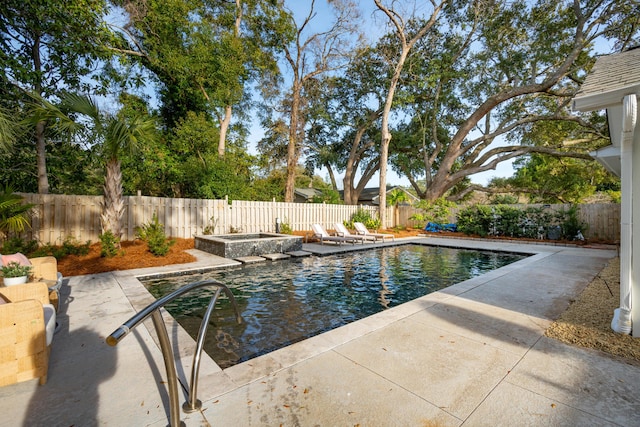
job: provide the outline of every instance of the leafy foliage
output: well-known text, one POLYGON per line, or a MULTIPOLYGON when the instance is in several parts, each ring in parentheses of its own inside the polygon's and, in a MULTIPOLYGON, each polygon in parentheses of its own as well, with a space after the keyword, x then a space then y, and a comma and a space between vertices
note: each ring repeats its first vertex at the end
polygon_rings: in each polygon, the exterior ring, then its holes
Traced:
POLYGON ((358 209, 351 217, 349 221, 344 221, 345 226, 350 229, 354 229, 355 228, 353 224, 355 222, 360 222, 364 224, 367 229, 376 230, 380 228, 382 223, 380 219, 376 217, 373 217, 369 211, 362 209, 358 209))
POLYGON ((553 229, 560 229, 559 238, 570 240, 578 238, 580 232, 586 231, 587 224, 579 220, 577 206, 573 206, 567 211, 562 210, 555 214, 543 208, 531 208, 521 209, 517 207, 506 205, 473 205, 458 212, 457 223, 458 230, 466 234, 484 236, 498 236, 532 238, 542 239, 549 235, 549 231, 553 229))
POLYGON ((0 194, 0 236, 5 238, 11 233, 20 233, 30 226, 29 212, 33 208, 34 204, 24 204, 22 196, 15 194, 11 188, 5 187, 0 194))
MULTIPOLYGON (((62 89, 101 92, 103 88, 97 79, 90 78, 94 72, 98 61, 108 59, 112 53, 104 47, 112 38, 112 33, 102 20, 107 11, 107 2, 103 0, 70 0, 62 2, 55 0, 8 0, 0 2, 0 61, 3 65, 0 77, 0 97, 20 121, 25 116, 25 95, 30 94, 50 100, 60 96, 62 89)), ((34 152, 33 167, 37 169, 37 190, 43 193, 49 192, 48 176, 53 175, 47 170, 48 146, 61 144, 61 140, 51 139, 47 121, 37 122, 15 142, 14 147, 34 152)))
POLYGON ((288 222, 286 218, 280 224, 280 233, 283 234, 293 235, 293 230, 291 226, 288 222))
POLYGON ((9 254, 18 253, 22 253, 28 256, 39 256, 37 255, 33 255, 38 248, 38 240, 25 240, 17 236, 15 236, 5 240, 0 250, 0 253, 9 254))
POLYGON ((215 229, 217 225, 218 221, 218 219, 213 216, 209 219, 209 223, 204 227, 203 228, 202 234, 205 235, 212 235, 215 233, 215 229))
MULTIPOLYGON (((462 200, 473 190, 468 176, 494 168, 501 161, 518 159, 518 172, 509 185, 514 194, 531 194, 531 201, 576 203, 595 191, 610 191, 616 197, 615 180, 587 157, 587 152, 607 143, 606 121, 603 113, 573 114, 567 105, 595 61, 595 46, 607 45, 617 52, 638 43, 640 16, 637 1, 616 0, 459 2, 442 10, 430 30, 412 47, 397 81, 391 79, 401 51, 394 30, 368 45, 351 32, 362 24, 352 1, 332 1, 330 7, 345 19, 329 20, 330 31, 317 31, 315 9, 296 23, 284 2, 265 0, 214 2, 207 0, 24 0, 0 1, 0 149, 13 146, 0 157, 0 185, 10 184, 19 191, 88 194, 102 194, 103 164, 113 159, 108 205, 122 193, 167 196, 268 200, 289 198, 300 174, 312 178, 316 169, 326 168, 333 190, 317 201, 336 202, 336 174, 344 172, 344 202, 354 204, 359 193, 381 167, 383 114, 393 135, 389 147, 389 164, 399 174, 408 178, 419 198, 462 200), (100 126, 92 125, 70 138, 54 131, 60 117, 40 116, 27 127, 18 126, 29 113, 26 93, 33 92, 51 103, 63 98, 66 91, 108 96, 109 104, 101 111, 100 126), (152 122, 156 139, 146 139, 135 151, 117 149, 116 157, 105 135, 131 130, 137 115, 152 122), (260 160, 247 152, 247 136, 254 109, 261 102, 259 115, 268 131, 258 150, 265 156, 260 160), (124 14, 124 26, 106 25, 111 4, 124 14), (396 89, 390 114, 382 113, 391 83, 396 89), (230 125, 226 152, 219 151, 226 125, 230 125), (250 99, 257 86, 263 99, 250 99), (301 172, 298 157, 304 156, 305 172, 301 172), (278 64, 292 72, 279 74, 278 64)), ((438 1, 405 15, 397 14, 408 37, 417 34, 438 1)), ((97 118, 78 109, 70 117, 86 124, 97 118)), ((396 7, 403 2, 383 2, 396 7)))
POLYGON ((21 265, 18 261, 13 261, 6 265, 2 265, 0 268, 0 273, 1 271, 3 277, 8 278, 13 278, 17 277, 28 276, 31 272, 33 268, 29 265, 21 265))
POLYGON ((596 192, 597 188, 616 183, 618 179, 605 170, 603 166, 595 162, 578 159, 560 158, 534 154, 515 162, 516 172, 512 178, 506 180, 507 187, 519 192, 526 192, 531 203, 579 203, 596 192))
POLYGON ((151 221, 148 223, 136 228, 136 237, 146 242, 151 253, 156 256, 163 256, 167 254, 170 248, 175 242, 175 241, 167 239, 164 229, 164 225, 159 222, 157 215, 157 213, 154 213, 151 221))
POLYGON ((415 205, 415 207, 422 210, 422 213, 416 213, 410 217, 411 220, 420 221, 425 223, 429 222, 433 222, 441 224, 449 222, 449 218, 452 208, 456 207, 455 203, 447 200, 442 197, 433 201, 421 200, 415 205))
POLYGON ((71 237, 66 237, 61 245, 55 245, 47 244, 33 250, 25 253, 29 253, 31 257, 48 256, 52 256, 59 260, 69 255, 75 255, 79 256, 88 254, 90 248, 91 242, 87 241, 84 243, 80 243, 71 237))
POLYGON ((109 258, 115 256, 119 253, 120 249, 120 238, 114 235, 114 234, 111 230, 107 230, 99 235, 99 239, 101 243, 101 256, 109 258))

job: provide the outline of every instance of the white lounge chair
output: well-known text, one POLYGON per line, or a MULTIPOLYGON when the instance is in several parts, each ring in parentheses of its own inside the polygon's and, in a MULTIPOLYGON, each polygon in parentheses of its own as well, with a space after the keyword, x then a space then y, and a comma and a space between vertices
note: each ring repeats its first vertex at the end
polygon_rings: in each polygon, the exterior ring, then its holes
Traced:
POLYGON ((346 243, 351 243, 355 245, 356 239, 352 238, 336 236, 332 236, 319 224, 313 224, 312 227, 314 233, 314 237, 318 238, 323 245, 325 241, 330 241, 335 242, 339 244, 346 243))
POLYGON ((351 238, 361 241, 363 244, 367 241, 375 242, 376 238, 372 236, 355 235, 350 233, 348 229, 341 223, 335 223, 334 226, 335 226, 336 234, 339 236, 351 238))
POLYGON ((376 239, 380 238, 384 243, 384 238, 391 238, 394 242, 395 238, 396 237, 392 234, 373 233, 369 232, 369 231, 363 223, 359 222, 354 222, 354 226, 358 235, 368 236, 372 236, 376 239))

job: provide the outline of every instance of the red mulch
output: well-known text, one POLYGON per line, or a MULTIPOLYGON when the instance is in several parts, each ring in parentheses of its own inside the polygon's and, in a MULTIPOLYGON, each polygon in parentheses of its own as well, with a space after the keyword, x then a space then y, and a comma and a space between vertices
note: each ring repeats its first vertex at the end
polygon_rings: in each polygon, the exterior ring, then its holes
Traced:
POLYGON ((146 244, 139 240, 121 242, 122 249, 121 254, 110 258, 100 257, 100 243, 91 244, 89 254, 81 256, 70 255, 58 260, 58 270, 65 276, 73 276, 98 273, 119 270, 124 270, 194 262, 196 258, 184 250, 194 249, 194 239, 184 239, 176 238, 167 255, 158 257, 150 253, 146 244))
MULTIPOLYGON (((65 276, 72 276, 98 273, 119 270, 124 270, 187 263, 195 261, 195 257, 184 251, 194 248, 194 239, 187 239, 175 238, 175 244, 171 246, 169 253, 165 256, 156 257, 148 251, 147 245, 139 240, 121 242, 122 249, 121 254, 111 258, 100 257, 100 243, 91 244, 89 254, 84 256, 69 255, 58 261, 58 269, 65 276)), ((426 234, 438 237, 455 237, 474 238, 458 232, 425 233, 423 229, 406 229, 404 230, 381 230, 385 233, 392 233, 397 237, 408 237, 426 234)), ((311 236, 311 231, 295 231, 294 234, 305 237, 311 236)), ((555 241, 555 243, 568 243, 585 246, 588 242, 565 242, 555 241)), ((494 237, 491 239, 510 240, 515 240, 511 238, 494 237)), ((533 239, 516 239, 524 241, 533 239)))

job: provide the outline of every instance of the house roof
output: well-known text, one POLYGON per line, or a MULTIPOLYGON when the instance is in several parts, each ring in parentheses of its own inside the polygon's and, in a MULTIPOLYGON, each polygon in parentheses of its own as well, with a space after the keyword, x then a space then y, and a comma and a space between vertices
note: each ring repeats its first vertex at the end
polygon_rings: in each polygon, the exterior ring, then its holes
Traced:
POLYGON ((638 72, 640 64, 640 48, 634 48, 623 52, 599 57, 573 100, 573 110, 582 111, 589 111, 605 108, 622 103, 623 96, 640 93, 640 73, 638 72))
POLYGON ((295 188, 294 191, 295 194, 305 199, 305 200, 309 200, 313 198, 315 196, 321 196, 322 192, 319 190, 312 188, 295 188))
POLYGON ((590 153, 592 157, 596 158, 605 168, 617 176, 621 175, 620 149, 622 134, 623 101, 626 96, 633 94, 640 95, 640 48, 635 48, 624 52, 603 56, 597 59, 591 72, 587 77, 571 103, 574 111, 589 111, 601 109, 606 109, 610 136, 612 144, 590 153))
MULTIPOLYGON (((379 187, 370 187, 362 190, 359 197, 359 202, 369 202, 373 204, 378 204, 379 196, 379 187)), ((405 189, 399 186, 387 186, 387 194, 396 189, 403 191, 409 196, 411 200, 419 200, 418 198, 409 192, 405 189)), ((344 195, 344 190, 340 190, 341 197, 345 196, 344 195)))

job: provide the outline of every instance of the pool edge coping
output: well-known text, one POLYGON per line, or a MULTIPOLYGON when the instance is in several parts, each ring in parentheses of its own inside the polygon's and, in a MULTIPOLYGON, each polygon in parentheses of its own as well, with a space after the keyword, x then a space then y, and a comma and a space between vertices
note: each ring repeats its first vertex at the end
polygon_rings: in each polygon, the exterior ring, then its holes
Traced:
MULTIPOLYGON (((473 249, 517 253, 531 255, 526 258, 500 268, 453 285, 364 318, 325 332, 222 370, 205 351, 201 356, 199 383, 200 390, 211 391, 211 395, 200 395, 201 400, 206 401, 230 392, 252 382, 257 381, 380 329, 390 324, 483 285, 496 278, 490 275, 505 275, 513 270, 560 252, 573 249, 571 246, 499 241, 425 236, 398 239, 394 242, 379 243, 374 246, 360 245, 350 251, 342 248, 331 253, 323 253, 321 256, 379 247, 396 246, 415 243, 426 246, 438 246, 462 249, 473 249)), ((240 265, 231 259, 214 266, 193 265, 203 263, 200 259, 194 263, 173 265, 171 271, 145 275, 145 270, 158 270, 153 268, 112 272, 116 280, 131 305, 136 312, 155 300, 139 279, 150 276, 169 275, 179 272, 203 272, 240 265)), ((164 308, 163 317, 168 330, 173 331, 172 341, 180 380, 188 390, 187 378, 191 370, 195 341, 164 308)), ((611 251, 615 248, 592 248, 576 246, 577 251, 611 251)), ((144 323, 155 343, 159 347, 158 339, 151 326, 144 323)), ((604 253, 603 257, 611 257, 604 253)))

